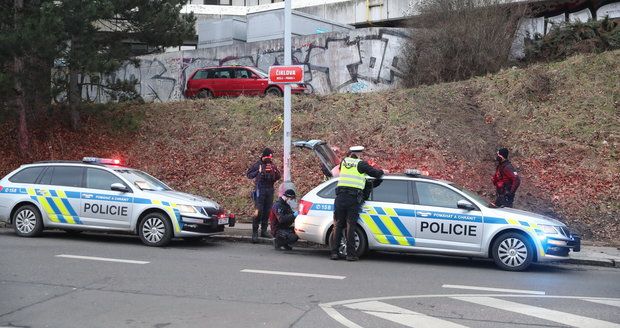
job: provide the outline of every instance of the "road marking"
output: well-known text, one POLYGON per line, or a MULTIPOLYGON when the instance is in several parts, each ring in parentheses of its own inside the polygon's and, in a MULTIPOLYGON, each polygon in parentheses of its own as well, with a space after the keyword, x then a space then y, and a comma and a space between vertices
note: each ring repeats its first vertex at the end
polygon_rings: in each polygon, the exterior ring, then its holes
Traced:
POLYGON ((494 308, 506 311, 513 312, 550 321, 556 322, 562 324, 575 327, 620 328, 620 324, 605 321, 577 315, 569 313, 518 303, 491 297, 464 296, 462 297, 451 297, 454 299, 494 308))
MULTIPOLYGON (((352 304, 357 303, 375 301, 386 301, 412 299, 436 299, 457 298, 490 297, 524 299, 524 300, 533 299, 564 300, 571 301, 577 300, 584 301, 589 301, 608 304, 613 303, 620 302, 620 298, 587 297, 585 296, 563 296, 541 295, 513 294, 424 294, 420 295, 409 295, 393 296, 373 297, 335 301, 326 303, 319 304, 319 307, 327 313, 331 318, 348 328, 364 328, 349 319, 339 312, 338 308, 352 304)), ((598 327, 597 324, 591 327, 598 327)), ((616 323, 614 327, 619 327, 616 323)), ((527 315, 526 313, 521 313, 527 315)))
POLYGON ((302 273, 294 272, 273 271, 261 270, 244 269, 240 272, 253 273, 265 274, 278 275, 293 276, 306 277, 319 278, 330 279, 334 279, 341 280, 346 278, 346 276, 325 275, 321 274, 302 273))
POLYGON ((464 285, 450 285, 444 284, 441 288, 464 289, 468 290, 489 291, 498 292, 517 293, 537 295, 544 295, 547 294, 543 291, 520 290, 516 289, 507 289, 487 287, 468 286, 464 285))
POLYGON ((363 311, 365 313, 409 327, 424 328, 433 328, 437 327, 448 328, 467 328, 466 326, 460 325, 449 321, 436 318, 420 313, 415 312, 396 306, 382 302, 376 301, 358 303, 344 305, 349 308, 363 311))
POLYGON ((66 258, 77 259, 92 260, 96 261, 117 262, 121 263, 138 264, 147 264, 151 262, 146 261, 129 260, 123 259, 106 258, 100 257, 96 257, 84 256, 72 255, 62 254, 60 255, 55 255, 55 257, 66 258))
POLYGON ((620 307, 620 300, 599 299, 598 299, 587 299, 587 301, 596 303, 601 304, 613 306, 618 307, 620 307))

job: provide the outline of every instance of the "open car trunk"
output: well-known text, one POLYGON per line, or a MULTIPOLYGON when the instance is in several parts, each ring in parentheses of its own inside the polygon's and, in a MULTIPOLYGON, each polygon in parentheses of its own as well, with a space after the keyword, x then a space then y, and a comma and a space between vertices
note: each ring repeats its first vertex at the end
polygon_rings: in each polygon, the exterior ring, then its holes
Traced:
POLYGON ((321 140, 311 140, 307 141, 297 141, 293 143, 293 145, 300 148, 304 148, 313 150, 318 157, 320 161, 322 171, 325 176, 329 178, 333 177, 332 170, 340 165, 340 160, 326 142, 321 140))

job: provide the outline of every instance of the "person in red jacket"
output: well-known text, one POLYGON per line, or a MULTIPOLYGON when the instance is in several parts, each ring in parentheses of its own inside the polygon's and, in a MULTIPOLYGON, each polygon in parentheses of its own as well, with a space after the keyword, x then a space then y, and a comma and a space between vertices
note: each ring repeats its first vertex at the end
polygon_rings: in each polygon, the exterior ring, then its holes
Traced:
POLYGON ((520 184, 520 177, 508 159, 509 152, 507 148, 500 148, 496 155, 496 161, 498 162, 495 173, 492 178, 493 183, 496 188, 496 194, 497 196, 494 204, 498 207, 513 207, 513 204, 516 192, 520 184))

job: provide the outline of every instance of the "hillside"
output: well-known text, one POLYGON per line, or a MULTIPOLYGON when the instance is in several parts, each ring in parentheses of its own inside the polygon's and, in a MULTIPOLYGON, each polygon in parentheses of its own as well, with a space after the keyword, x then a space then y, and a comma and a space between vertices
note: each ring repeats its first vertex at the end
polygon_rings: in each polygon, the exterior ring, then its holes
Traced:
MULTIPOLYGON (((563 62, 503 71, 497 74, 462 82, 377 93, 293 97, 293 140, 321 138, 344 149, 353 144, 366 145, 369 155, 380 167, 396 172, 409 168, 425 169, 433 176, 455 181, 489 198, 494 194, 490 179, 494 169, 494 150, 500 146, 510 147, 512 161, 519 169, 523 179, 514 207, 535 211, 559 218, 589 239, 617 243, 620 225, 620 50, 596 55, 577 56, 563 62)), ((247 217, 251 211, 250 198, 251 182, 244 177, 245 171, 266 145, 274 148, 278 157, 282 155, 281 98, 240 98, 137 105, 93 106, 83 113, 84 127, 79 133, 68 130, 68 115, 59 107, 42 114, 31 127, 33 139, 33 158, 28 160, 77 159, 83 156, 119 156, 128 160, 130 166, 146 170, 178 189, 214 198, 228 209, 247 217)), ((318 162, 310 152, 293 149, 293 179, 302 194, 322 180, 318 162)), ((12 121, 3 123, 0 133, 4 146, 0 151, 0 175, 6 174, 23 162, 16 154, 16 127, 12 121)))

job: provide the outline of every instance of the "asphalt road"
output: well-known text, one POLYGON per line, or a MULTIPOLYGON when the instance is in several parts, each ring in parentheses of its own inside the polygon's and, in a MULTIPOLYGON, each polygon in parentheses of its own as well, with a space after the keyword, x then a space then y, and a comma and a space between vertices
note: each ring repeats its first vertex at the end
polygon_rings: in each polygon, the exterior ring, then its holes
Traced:
POLYGON ((522 327, 620 327, 620 269, 569 265, 535 265, 527 272, 516 273, 500 271, 490 261, 414 255, 374 253, 358 262, 330 261, 326 250, 310 248, 276 252, 271 246, 224 241, 175 241, 167 248, 150 248, 142 245, 137 237, 89 234, 71 237, 62 232, 46 232, 43 237, 30 239, 17 237, 9 229, 0 229, 0 326, 23 327, 522 327))

